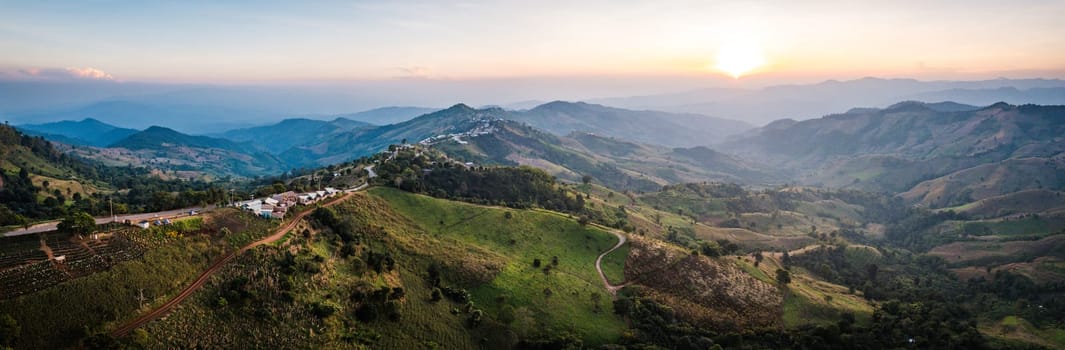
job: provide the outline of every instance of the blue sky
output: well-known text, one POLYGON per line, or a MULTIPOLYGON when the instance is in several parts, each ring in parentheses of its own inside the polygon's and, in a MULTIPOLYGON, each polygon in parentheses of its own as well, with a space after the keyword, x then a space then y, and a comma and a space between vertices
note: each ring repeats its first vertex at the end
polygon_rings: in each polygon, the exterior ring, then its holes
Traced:
POLYGON ((469 79, 603 77, 723 81, 732 79, 714 68, 715 57, 730 46, 756 47, 762 65, 746 73, 746 79, 777 82, 882 76, 939 79, 1010 77, 1065 77, 1065 1, 825 1, 648 1, 495 1, 491 2, 403 1, 228 1, 223 3, 192 1, 154 2, 128 1, 0 1, 0 74, 15 77, 64 76, 131 81, 204 82, 336 81, 410 79, 469 79))

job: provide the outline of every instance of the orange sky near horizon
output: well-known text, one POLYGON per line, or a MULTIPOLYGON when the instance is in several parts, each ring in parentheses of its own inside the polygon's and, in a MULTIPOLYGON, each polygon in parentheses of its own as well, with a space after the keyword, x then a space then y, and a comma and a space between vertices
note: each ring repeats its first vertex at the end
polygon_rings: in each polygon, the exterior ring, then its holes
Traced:
POLYGON ((724 78, 730 74, 719 69, 723 47, 748 45, 760 48, 762 62, 739 79, 788 80, 850 79, 867 76, 916 78, 926 80, 1048 77, 1065 79, 1065 2, 1025 0, 1009 2, 977 0, 960 4, 948 1, 753 1, 737 2, 673 1, 594 1, 575 3, 559 1, 525 1, 444 3, 426 0, 407 2, 312 2, 296 4, 274 1, 218 4, 177 3, 112 5, 41 2, 5 4, 0 19, 0 74, 32 76, 29 72, 55 70, 81 73, 89 68, 102 72, 91 77, 136 81, 214 82, 237 81, 298 81, 364 79, 481 79, 527 77, 600 76, 668 76, 724 78))

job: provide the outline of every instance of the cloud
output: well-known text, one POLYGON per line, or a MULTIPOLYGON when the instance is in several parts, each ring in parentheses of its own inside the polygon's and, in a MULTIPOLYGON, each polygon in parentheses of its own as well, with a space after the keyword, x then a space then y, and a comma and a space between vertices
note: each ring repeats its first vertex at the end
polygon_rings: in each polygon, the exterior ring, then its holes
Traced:
POLYGON ((70 67, 68 68, 26 68, 17 70, 15 75, 31 79, 68 80, 72 79, 87 80, 115 80, 114 76, 102 70, 96 68, 88 67, 81 68, 77 67, 70 67))
POLYGON ((110 74, 98 69, 90 67, 82 68, 78 68, 75 67, 71 68, 66 68, 66 71, 80 78, 97 79, 114 80, 114 77, 110 74))
POLYGON ((401 79, 430 79, 439 78, 433 74, 432 70, 426 67, 418 66, 412 66, 410 67, 398 67, 395 69, 403 73, 401 75, 394 77, 401 79))

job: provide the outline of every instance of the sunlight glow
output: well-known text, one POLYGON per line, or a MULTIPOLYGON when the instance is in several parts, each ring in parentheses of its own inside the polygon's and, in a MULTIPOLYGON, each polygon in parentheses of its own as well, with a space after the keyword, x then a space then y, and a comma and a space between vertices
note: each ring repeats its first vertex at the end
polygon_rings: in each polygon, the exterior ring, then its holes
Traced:
POLYGON ((766 62, 763 51, 759 45, 751 42, 743 42, 739 43, 732 43, 726 44, 719 48, 715 63, 714 68, 731 76, 738 79, 740 77, 765 64, 766 62))

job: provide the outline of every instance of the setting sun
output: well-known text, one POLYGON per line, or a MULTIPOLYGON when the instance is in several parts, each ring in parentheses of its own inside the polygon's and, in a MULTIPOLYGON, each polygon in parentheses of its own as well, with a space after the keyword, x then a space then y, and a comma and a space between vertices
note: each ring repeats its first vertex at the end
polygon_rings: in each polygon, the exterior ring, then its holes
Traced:
POLYGON ((733 43, 724 45, 719 49, 714 66, 714 68, 731 76, 736 79, 765 64, 764 54, 758 45, 751 43, 733 43))

